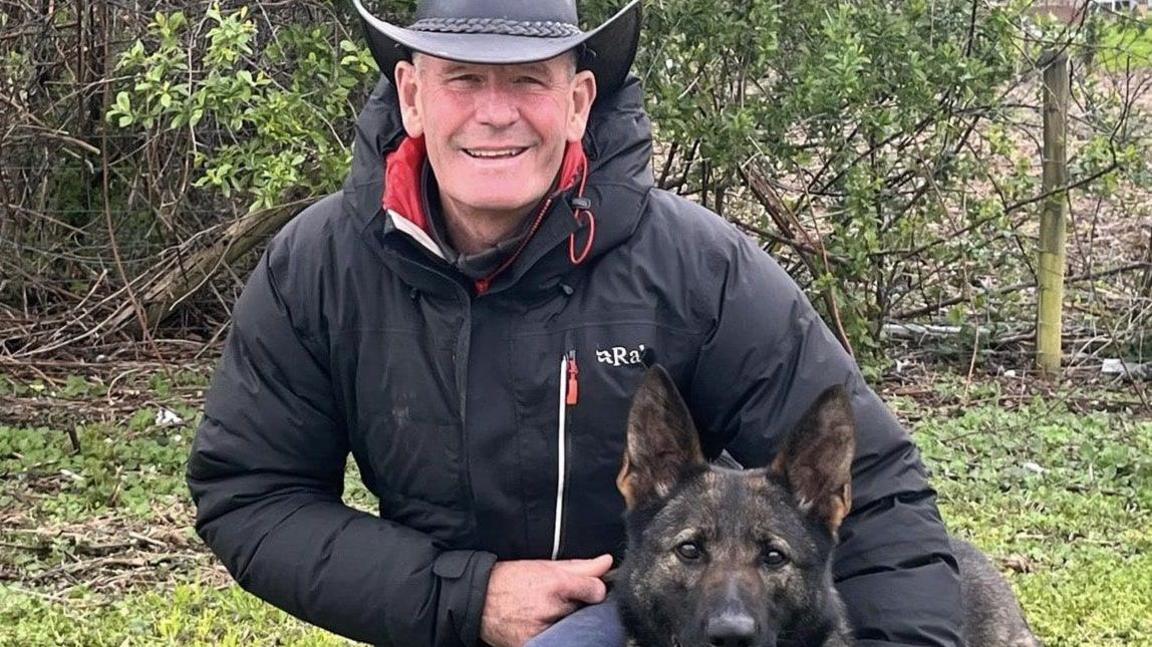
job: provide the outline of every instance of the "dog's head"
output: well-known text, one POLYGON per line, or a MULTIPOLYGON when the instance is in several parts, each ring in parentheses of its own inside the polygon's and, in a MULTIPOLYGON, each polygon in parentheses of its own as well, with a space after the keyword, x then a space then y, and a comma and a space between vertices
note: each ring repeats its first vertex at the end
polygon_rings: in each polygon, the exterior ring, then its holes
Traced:
POLYGON ((781 633, 797 637, 820 631, 839 602, 832 587, 829 564, 837 530, 850 505, 850 469, 854 448, 854 425, 848 398, 842 388, 834 387, 822 394, 783 443, 770 468, 732 471, 706 463, 691 416, 670 377, 661 367, 652 367, 634 397, 628 423, 626 451, 617 484, 627 504, 628 553, 620 574, 619 594, 626 624, 641 645, 692 647, 772 647, 781 633))

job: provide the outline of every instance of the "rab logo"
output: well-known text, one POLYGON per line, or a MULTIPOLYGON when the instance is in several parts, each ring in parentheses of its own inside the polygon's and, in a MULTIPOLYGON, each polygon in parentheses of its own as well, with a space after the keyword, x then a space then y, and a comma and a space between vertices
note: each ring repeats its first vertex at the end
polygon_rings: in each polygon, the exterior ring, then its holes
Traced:
POLYGON ((596 355, 597 362, 617 366, 642 364, 645 348, 644 344, 639 344, 638 348, 631 350, 625 347, 617 346, 602 350, 597 348, 596 355))

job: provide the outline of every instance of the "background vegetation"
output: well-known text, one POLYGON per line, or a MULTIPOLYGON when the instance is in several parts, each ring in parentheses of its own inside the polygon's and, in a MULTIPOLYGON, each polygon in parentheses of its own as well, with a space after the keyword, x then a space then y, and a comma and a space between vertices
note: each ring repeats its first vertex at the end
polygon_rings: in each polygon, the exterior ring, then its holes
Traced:
MULTIPOLYGON (((1050 645, 1152 645, 1152 564, 1146 532, 1152 512, 1152 414, 1146 393, 1152 353, 1152 27, 1147 13, 1117 13, 1059 0, 841 0, 646 0, 645 32, 637 65, 656 129, 658 183, 721 212, 786 263, 915 433, 934 472, 949 524, 987 549, 1011 577, 1036 628, 1050 645), (1040 62, 1044 51, 1066 51, 1072 61, 1066 371, 1058 384, 1031 379, 1037 210, 1046 197, 1040 187, 1040 62)), ((355 114, 378 75, 345 1, 254 2, 194 0, 55 2, 0 0, 0 644, 341 644, 238 591, 195 538, 181 473, 208 375, 242 281, 267 236, 306 205, 341 187, 355 114)), ((414 1, 370 2, 383 17, 406 22, 414 1)), ((620 7, 616 0, 583 2, 585 22, 595 24, 620 7)), ((353 476, 347 494, 354 505, 374 507, 353 476)))
MULTIPOLYGON (((1139 363, 1149 356, 1152 236, 1149 226, 1152 35, 1146 15, 1083 10, 1063 22, 1025 0, 924 0, 815 3, 802 0, 656 0, 646 3, 645 36, 635 71, 645 81, 659 149, 656 162, 659 185, 694 198, 736 222, 788 264, 854 351, 882 368, 892 337, 944 336, 958 356, 1027 358, 1033 333, 1036 225, 1040 203, 1040 63, 1042 51, 1068 51, 1075 67, 1069 137, 1071 230, 1068 350, 1073 364, 1104 356, 1139 363)), ((338 188, 349 160, 352 120, 377 75, 346 2, 240 3, 176 0, 141 5, 105 2, 53 4, 48 15, 26 0, 4 11, 0 79, 4 150, 0 186, 6 216, 0 227, 0 351, 16 359, 69 351, 84 356, 148 337, 216 338, 252 258, 268 234, 311 201, 338 188)), ((585 2, 586 21, 593 25, 619 7, 614 0, 585 2)), ((380 15, 404 22, 414 2, 378 1, 380 15)))

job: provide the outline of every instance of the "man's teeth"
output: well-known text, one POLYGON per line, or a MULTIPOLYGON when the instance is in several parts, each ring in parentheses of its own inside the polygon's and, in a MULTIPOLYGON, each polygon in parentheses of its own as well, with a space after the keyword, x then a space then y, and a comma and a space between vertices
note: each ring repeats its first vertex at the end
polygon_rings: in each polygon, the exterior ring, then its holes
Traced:
POLYGON ((524 148, 509 148, 511 149, 491 150, 477 150, 465 149, 465 152, 472 157, 490 159, 516 156, 525 150, 524 148))

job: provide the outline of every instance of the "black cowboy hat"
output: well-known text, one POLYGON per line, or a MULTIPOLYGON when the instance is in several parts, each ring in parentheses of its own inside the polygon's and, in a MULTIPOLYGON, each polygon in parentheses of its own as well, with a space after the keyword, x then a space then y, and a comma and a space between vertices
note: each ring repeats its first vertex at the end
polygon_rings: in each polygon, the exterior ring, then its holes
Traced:
POLYGON ((381 71, 392 81, 396 63, 410 58, 411 52, 419 52, 440 58, 469 63, 500 64, 526 63, 550 59, 566 51, 579 48, 579 67, 594 72, 601 94, 607 94, 619 87, 628 73, 637 49, 640 27, 640 0, 634 0, 598 28, 588 31, 579 30, 575 0, 420 0, 416 10, 416 20, 405 29, 378 19, 363 7, 361 0, 352 0, 364 23, 370 49, 381 71))

